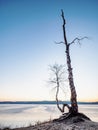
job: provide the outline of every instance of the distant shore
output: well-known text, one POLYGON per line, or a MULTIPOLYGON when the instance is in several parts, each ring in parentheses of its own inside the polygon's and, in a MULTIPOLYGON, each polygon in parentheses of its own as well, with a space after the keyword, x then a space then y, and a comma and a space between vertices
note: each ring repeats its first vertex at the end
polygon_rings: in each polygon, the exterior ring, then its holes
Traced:
MULTIPOLYGON (((0 104, 56 104, 56 101, 0 101, 0 104)), ((98 104, 98 102, 78 102, 78 104, 98 104)), ((67 102, 63 101, 59 101, 59 104, 65 103, 70 104, 70 101, 65 101, 67 102)))

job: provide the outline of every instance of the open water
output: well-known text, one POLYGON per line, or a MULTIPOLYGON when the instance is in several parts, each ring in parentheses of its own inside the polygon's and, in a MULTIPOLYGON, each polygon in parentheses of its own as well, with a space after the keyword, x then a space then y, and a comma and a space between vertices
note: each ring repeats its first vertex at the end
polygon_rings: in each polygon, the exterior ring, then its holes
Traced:
MULTIPOLYGON (((52 105, 48 104, 50 105, 44 104, 45 105, 40 104, 38 105, 34 104, 36 105, 30 104, 0 104, 0 128, 8 127, 12 128, 28 126, 28 125, 32 125, 38 122, 47 121, 51 119, 53 119, 59 117, 61 114, 57 108, 56 105, 52 105)), ((98 122, 98 105, 79 105, 79 111, 87 115, 92 120, 96 122, 98 122)))

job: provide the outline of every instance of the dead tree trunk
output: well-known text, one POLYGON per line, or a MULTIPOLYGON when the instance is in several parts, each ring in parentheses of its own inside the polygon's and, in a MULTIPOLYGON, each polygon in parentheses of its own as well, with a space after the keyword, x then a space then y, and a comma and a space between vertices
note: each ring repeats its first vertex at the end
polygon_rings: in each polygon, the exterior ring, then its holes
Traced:
POLYGON ((73 114, 77 114, 78 112, 77 97, 77 96, 74 84, 73 75, 71 64, 70 53, 69 48, 71 44, 70 45, 67 41, 65 27, 66 22, 64 16, 63 9, 62 11, 62 16, 61 14, 63 21, 63 30, 64 42, 66 49, 65 53, 66 53, 67 64, 68 70, 68 75, 69 83, 71 94, 71 100, 70 98, 71 102, 71 107, 70 112, 73 114))
POLYGON ((59 105, 58 95, 59 91, 59 86, 60 88, 58 77, 58 75, 56 75, 57 80, 56 78, 57 84, 57 85, 56 98, 57 106, 60 111, 63 112, 59 105))

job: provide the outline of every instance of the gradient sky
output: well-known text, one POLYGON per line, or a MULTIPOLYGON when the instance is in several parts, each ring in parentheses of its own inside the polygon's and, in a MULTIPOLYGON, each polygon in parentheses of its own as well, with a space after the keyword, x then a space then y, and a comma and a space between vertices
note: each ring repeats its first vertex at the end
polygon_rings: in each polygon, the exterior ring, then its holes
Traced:
MULTIPOLYGON (((28 100, 32 101, 33 100, 55 100, 55 92, 51 91, 52 88, 47 82, 49 78, 49 73, 48 65, 54 64, 55 62, 61 64, 66 64, 65 50, 65 46, 63 44, 59 45, 55 44, 55 40, 57 42, 63 41, 61 9, 63 9, 65 14, 66 22, 66 27, 67 39, 69 43, 76 37, 82 37, 86 36, 90 38, 83 40, 81 46, 76 44, 71 46, 71 55, 74 78, 77 93, 78 97, 78 101, 98 101, 98 40, 98 0, 0 0, 0 101, 5 101, 28 100)), ((67 91, 66 97, 63 98, 63 94, 61 94, 61 99, 67 100, 71 99, 70 98, 67 91)))

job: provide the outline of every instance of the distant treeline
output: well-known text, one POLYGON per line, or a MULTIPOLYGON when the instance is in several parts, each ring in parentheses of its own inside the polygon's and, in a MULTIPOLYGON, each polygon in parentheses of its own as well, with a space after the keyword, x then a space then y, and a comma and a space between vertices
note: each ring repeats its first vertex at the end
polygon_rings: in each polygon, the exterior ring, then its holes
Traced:
MULTIPOLYGON (((56 104, 56 101, 1 101, 0 104, 56 104)), ((98 102, 78 102, 78 104, 98 104, 98 102)), ((67 103, 65 104, 70 104, 70 102, 69 101, 63 102, 65 101, 59 101, 60 104, 67 103)))

